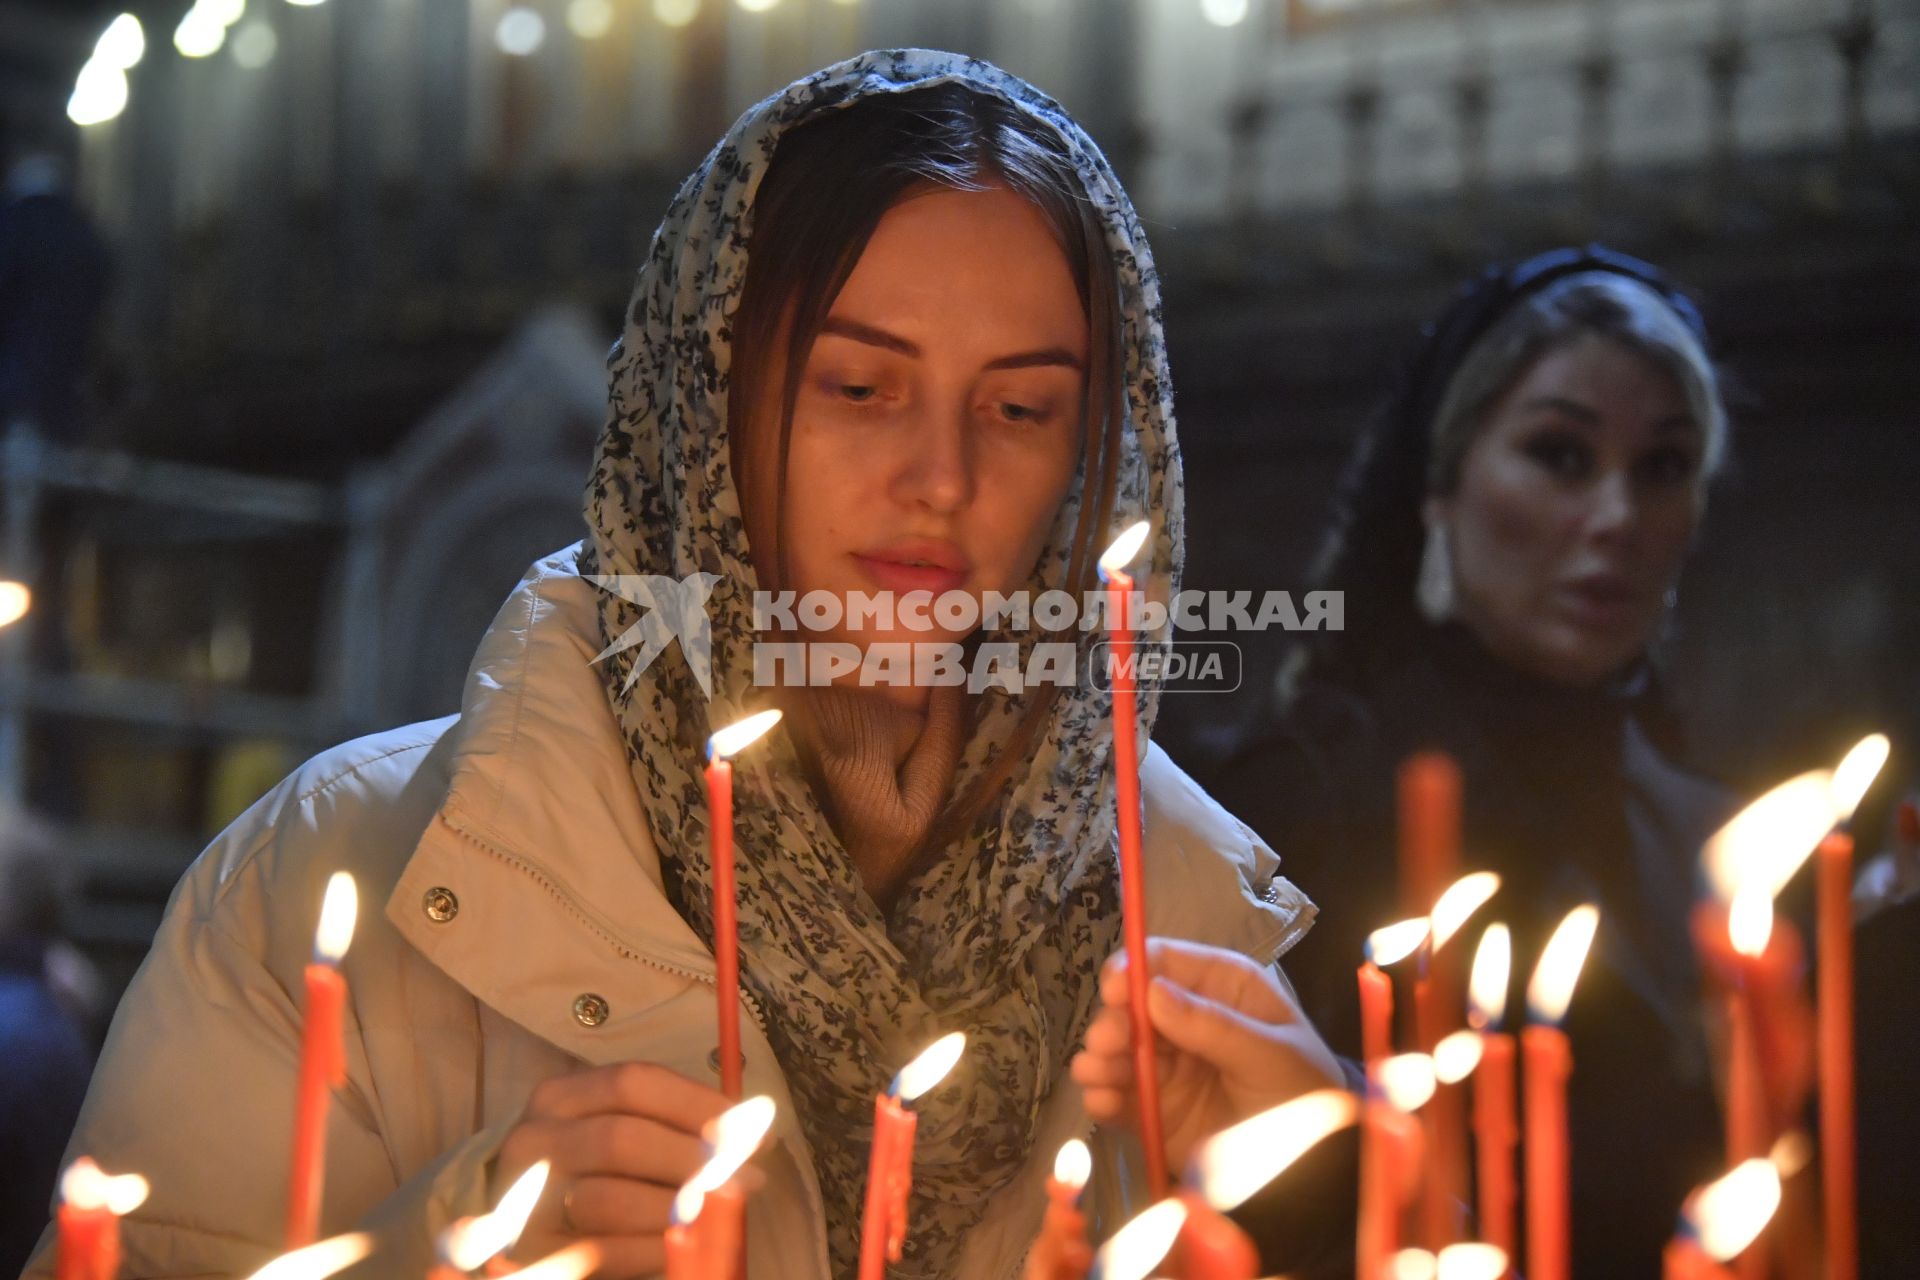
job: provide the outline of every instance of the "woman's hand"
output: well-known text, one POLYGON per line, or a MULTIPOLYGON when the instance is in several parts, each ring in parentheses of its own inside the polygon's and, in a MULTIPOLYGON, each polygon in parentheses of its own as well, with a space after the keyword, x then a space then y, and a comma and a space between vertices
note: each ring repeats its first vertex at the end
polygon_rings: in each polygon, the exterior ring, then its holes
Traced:
MULTIPOLYGON (((1148 943, 1150 972, 1148 1011, 1156 1035, 1162 1117, 1170 1164, 1184 1166, 1200 1142, 1226 1126, 1306 1092, 1345 1084, 1337 1060, 1283 986, 1276 971, 1233 951, 1157 937, 1148 943)), ((1071 1076, 1082 1088, 1088 1113, 1097 1123, 1132 1122, 1136 1114, 1125 952, 1110 957, 1101 974, 1102 1005, 1088 1029, 1085 1049, 1072 1061, 1071 1076)))
POLYGON ((538 1159, 552 1162, 546 1191, 510 1257, 520 1263, 535 1260, 579 1239, 590 1239, 601 1248, 602 1262, 594 1276, 609 1280, 652 1275, 665 1268, 664 1236, 674 1195, 706 1161, 700 1129, 732 1104, 722 1093, 656 1065, 630 1061, 550 1078, 534 1089, 521 1120, 507 1136, 497 1161, 496 1194, 538 1159))

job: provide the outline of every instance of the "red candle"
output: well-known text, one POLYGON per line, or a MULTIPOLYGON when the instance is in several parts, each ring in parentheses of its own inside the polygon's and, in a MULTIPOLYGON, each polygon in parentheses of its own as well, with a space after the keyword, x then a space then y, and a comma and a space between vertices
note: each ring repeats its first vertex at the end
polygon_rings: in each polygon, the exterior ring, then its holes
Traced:
POLYGON ((1181 1198, 1188 1211, 1174 1250, 1180 1280, 1255 1280, 1260 1275, 1258 1252, 1250 1238, 1224 1215, 1211 1208, 1196 1190, 1188 1189, 1181 1198))
POLYGON ((1482 1046, 1474 1083, 1474 1131, 1477 1165, 1479 1236, 1512 1258, 1516 1250, 1514 1160, 1519 1134, 1515 1092, 1515 1046, 1513 1037, 1500 1031, 1504 1018, 1511 967, 1511 939, 1506 925, 1497 923, 1487 928, 1475 955, 1469 982, 1469 1022, 1481 1032, 1482 1046))
MULTIPOLYGON (((1474 872, 1451 882, 1430 908, 1430 935, 1420 978, 1415 987, 1415 1020, 1419 1051, 1432 1054, 1445 1039, 1459 1030, 1460 975, 1447 944, 1500 887, 1500 877, 1490 872, 1474 872)), ((1434 1152, 1425 1182, 1423 1225, 1429 1248, 1437 1254, 1462 1237, 1462 1208, 1467 1200, 1468 1168, 1467 1118, 1464 1091, 1443 1076, 1442 1085, 1427 1109, 1427 1122, 1432 1134, 1434 1152)))
POLYGON ((899 1261, 907 1232, 914 1136, 918 1117, 904 1105, 919 1097, 945 1077, 964 1050, 965 1036, 954 1032, 938 1040, 897 1075, 888 1091, 876 1097, 875 1122, 863 1214, 859 1275, 860 1280, 884 1280, 886 1263, 899 1261))
POLYGON ((1826 1280, 1855 1280, 1858 1270, 1857 1249, 1855 1147, 1851 917, 1852 836, 1836 831, 1824 840, 1817 853, 1819 1097, 1825 1225, 1826 1280))
POLYGON ((1558 1024, 1562 1021, 1597 926, 1598 911, 1590 905, 1575 908, 1558 927, 1545 948, 1529 987, 1529 1010, 1533 1022, 1521 1032, 1521 1051, 1524 1058, 1525 1155, 1528 1280, 1570 1280, 1570 1197, 1566 1086, 1572 1067, 1570 1044, 1558 1024))
POLYGON ((760 712, 710 735, 706 776, 710 813, 709 849, 712 872, 713 909, 719 1056, 722 1091, 731 1099, 742 1097, 742 1058, 740 1044, 737 897, 733 841, 732 791, 732 757, 760 738, 781 719, 780 710, 760 712))
POLYGON ((1779 1172, 1768 1160, 1756 1159, 1738 1164, 1733 1170, 1689 1195, 1681 1213, 1681 1229, 1663 1254, 1663 1280, 1732 1280, 1736 1272, 1720 1264, 1734 1258, 1764 1257, 1764 1251, 1750 1247, 1774 1215, 1780 1203, 1781 1189, 1779 1172))
POLYGON ((1148 1010, 1149 966, 1139 783, 1135 664, 1131 609, 1134 580, 1125 570, 1142 548, 1151 527, 1143 521, 1128 527, 1099 559, 1099 573, 1108 590, 1116 804, 1121 863, 1124 944, 1126 949, 1131 1039, 1141 1138, 1144 1145, 1151 1195, 1164 1196, 1168 1182, 1154 1035, 1148 1010))
POLYGON ((113 1280, 120 1263, 119 1219, 143 1203, 149 1191, 145 1179, 137 1175, 108 1176, 88 1157, 79 1157, 63 1174, 60 1185, 61 1198, 57 1213, 56 1280, 113 1280))
POLYGON ((546 1185, 550 1162, 542 1160, 527 1168, 504 1193, 495 1209, 475 1217, 458 1219, 438 1236, 430 1280, 456 1280, 484 1267, 489 1276, 510 1274, 518 1269, 502 1255, 516 1244, 546 1185))
POLYGON ((1096 1270, 1103 1280, 1145 1280, 1154 1273, 1174 1245, 1185 1219, 1187 1208, 1182 1199, 1174 1198, 1157 1202, 1121 1227, 1099 1250, 1096 1259, 1096 1270))
POLYGON ((1417 1053, 1390 1058, 1369 1070, 1369 1095, 1361 1116, 1361 1180, 1356 1243, 1356 1280, 1389 1280, 1393 1259, 1399 1250, 1401 1214, 1417 1190, 1426 1146, 1419 1123, 1408 1113, 1427 1102, 1435 1085, 1431 1058, 1417 1053))
POLYGON ((1734 1280, 1732 1273, 1709 1258, 1696 1242, 1685 1238, 1675 1238, 1663 1252, 1662 1280, 1734 1280))
POLYGON ((342 871, 331 876, 325 893, 312 962, 305 969, 306 1003, 304 1013, 301 1057, 297 1086, 286 1221, 286 1243, 290 1249, 312 1244, 318 1237, 325 1168, 326 1122, 331 1090, 345 1084, 346 1066, 343 1026, 346 985, 337 968, 351 940, 357 912, 357 898, 352 877, 342 871))
POLYGON ((1039 1240, 1029 1254, 1024 1271, 1025 1280, 1084 1280, 1094 1258, 1087 1238, 1085 1217, 1077 1203, 1091 1172, 1091 1155, 1085 1142, 1076 1138, 1064 1144, 1057 1155, 1053 1175, 1046 1184, 1048 1203, 1039 1240))
POLYGON ((1385 1059, 1390 1054, 1392 1041, 1393 995, 1391 979, 1369 959, 1361 964, 1358 972, 1363 1054, 1364 1063, 1369 1066, 1385 1059))
POLYGON ((1398 774, 1400 885, 1404 912, 1410 915, 1423 915, 1430 911, 1446 886, 1457 874, 1460 835, 1461 773, 1451 757, 1441 752, 1423 752, 1407 758, 1398 774))

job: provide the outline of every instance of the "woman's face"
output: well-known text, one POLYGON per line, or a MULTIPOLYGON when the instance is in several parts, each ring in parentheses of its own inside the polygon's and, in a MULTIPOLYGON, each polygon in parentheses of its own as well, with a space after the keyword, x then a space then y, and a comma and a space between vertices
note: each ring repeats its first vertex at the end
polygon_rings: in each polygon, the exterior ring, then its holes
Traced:
MULTIPOLYGON (((1023 197, 997 186, 977 193, 934 188, 905 198, 883 216, 814 343, 798 391, 791 429, 780 533, 792 590, 849 593, 965 592, 977 600, 987 591, 1010 592, 1024 586, 1051 529, 1080 459, 1088 325, 1069 262, 1042 214, 1023 197)), ((897 627, 805 636, 856 643, 959 641, 966 633, 897 627)))
POLYGON ((1547 352, 1499 399, 1463 458, 1455 492, 1428 499, 1427 518, 1446 527, 1452 558, 1455 614, 1499 657, 1534 673, 1568 684, 1591 684, 1611 676, 1642 652, 1653 637, 1702 511, 1702 436, 1673 377, 1643 356, 1606 337, 1587 333, 1547 352))

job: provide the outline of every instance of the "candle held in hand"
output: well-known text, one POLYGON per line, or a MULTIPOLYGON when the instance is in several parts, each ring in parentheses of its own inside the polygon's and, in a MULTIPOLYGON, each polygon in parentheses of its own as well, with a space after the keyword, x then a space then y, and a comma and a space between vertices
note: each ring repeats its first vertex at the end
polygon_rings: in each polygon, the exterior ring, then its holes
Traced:
POLYGON ((719 1062, 722 1092, 738 1101, 743 1089, 740 1038, 737 894, 733 828, 733 757, 766 734, 781 718, 782 712, 774 710, 754 714, 709 736, 706 780, 709 803, 709 851, 712 880, 719 1062))
POLYGON ((859 1280, 884 1280, 886 1262, 900 1260, 907 1232, 914 1136, 918 1117, 906 1106, 943 1080, 964 1051, 965 1035, 957 1032, 941 1038, 899 1072, 888 1091, 876 1097, 874 1130, 862 1223, 859 1280))
POLYGON ((318 1236, 324 1180, 327 1114, 331 1091, 346 1084, 344 1012, 348 989, 338 967, 351 941, 357 914, 357 897, 352 877, 342 871, 331 876, 326 889, 311 963, 305 970, 306 1003, 304 1012, 286 1219, 286 1244, 296 1249, 314 1242, 318 1236))

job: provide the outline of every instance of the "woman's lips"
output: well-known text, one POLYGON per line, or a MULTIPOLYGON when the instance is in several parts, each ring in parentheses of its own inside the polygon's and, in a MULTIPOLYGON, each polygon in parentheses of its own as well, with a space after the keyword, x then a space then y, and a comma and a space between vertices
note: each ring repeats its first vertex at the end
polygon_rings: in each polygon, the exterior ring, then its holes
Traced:
POLYGON ((932 563, 911 563, 905 560, 891 559, 881 555, 855 554, 854 558, 868 577, 882 589, 898 594, 924 590, 936 596, 947 591, 960 589, 968 577, 965 570, 932 563))
POLYGON ((1569 584, 1562 589, 1562 594, 1575 618, 1585 626, 1610 630, 1622 627, 1638 620, 1646 593, 1621 580, 1607 578, 1586 580, 1569 584))

